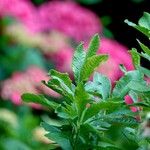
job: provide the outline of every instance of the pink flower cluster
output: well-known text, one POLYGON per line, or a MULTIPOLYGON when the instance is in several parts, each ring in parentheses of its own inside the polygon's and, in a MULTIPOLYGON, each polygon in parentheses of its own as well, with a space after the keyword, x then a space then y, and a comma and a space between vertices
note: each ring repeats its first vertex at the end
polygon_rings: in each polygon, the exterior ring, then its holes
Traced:
POLYGON ((113 82, 120 78, 123 75, 120 69, 119 68, 119 64, 123 64, 127 69, 128 70, 133 70, 134 68, 130 54, 126 51, 129 50, 124 46, 117 42, 117 41, 106 38, 102 38, 100 44, 100 49, 98 51, 99 54, 107 54, 109 55, 109 59, 104 63, 102 64, 98 70, 100 72, 108 76, 111 80, 113 82))
POLYGON ((102 26, 100 22, 100 19, 93 13, 89 10, 82 7, 73 2, 53 1, 55 2, 51 2, 43 4, 44 5, 39 8, 39 16, 41 17, 42 21, 45 25, 45 29, 49 29, 49 28, 57 30, 66 34, 74 39, 78 41, 88 39, 96 33, 100 33, 102 30, 102 26))
MULTIPOLYGON (((59 97, 59 95, 57 93, 43 85, 42 86, 41 80, 47 80, 49 79, 45 71, 41 69, 34 66, 32 66, 25 72, 18 72, 14 73, 12 77, 11 78, 4 81, 2 87, 1 93, 1 97, 4 99, 10 99, 14 104, 18 105, 22 104, 21 96, 22 94, 27 92, 34 93, 39 93, 44 92, 44 93, 49 95, 53 97, 59 97)), ((39 108, 39 106, 34 104, 31 105, 34 107, 39 108)))
POLYGON ((77 41, 87 39, 96 33, 100 33, 102 29, 102 26, 99 19, 95 14, 73 2, 61 1, 53 1, 44 4, 38 8, 37 8, 28 0, 0 0, 0 16, 10 16, 14 17, 18 20, 25 24, 28 29, 33 32, 37 32, 46 31, 56 30, 66 34, 67 35, 74 39, 79 40, 77 41))
POLYGON ((38 17, 37 11, 36 9, 30 1, 26 0, 0 0, 0 16, 9 16, 13 17, 19 21, 20 21, 25 24, 30 31, 34 31, 34 32, 40 29, 41 28, 40 25, 41 27, 40 21, 38 17))

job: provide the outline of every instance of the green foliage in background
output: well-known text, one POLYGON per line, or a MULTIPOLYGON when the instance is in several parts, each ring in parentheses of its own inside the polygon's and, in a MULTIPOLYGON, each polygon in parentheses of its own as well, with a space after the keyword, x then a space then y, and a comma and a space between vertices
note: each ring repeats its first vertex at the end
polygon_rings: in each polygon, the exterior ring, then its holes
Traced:
POLYGON ((5 102, 5 104, 2 100, 0 107, 0 149, 3 150, 36 150, 34 149, 43 150, 48 150, 49 148, 49 146, 37 140, 34 134, 35 129, 39 126, 40 118, 32 113, 31 108, 30 108, 26 106, 15 107, 9 102, 5 102), (5 109, 4 107, 5 105, 5 109))
MULTIPOLYGON (((97 55, 96 53, 99 47, 99 36, 95 35, 91 40, 91 41, 86 52, 82 43, 77 47, 73 57, 72 66, 75 82, 72 81, 67 73, 61 73, 55 70, 50 70, 49 72, 50 80, 46 82, 42 82, 47 86, 60 94, 64 97, 64 101, 60 103, 54 101, 50 101, 42 95, 35 95, 31 93, 22 94, 22 99, 26 102, 35 102, 53 110, 57 115, 57 120, 45 121, 40 125, 47 131, 46 137, 47 137, 56 143, 53 143, 65 150, 106 150, 148 150, 150 145, 149 137, 146 137, 142 134, 145 130, 143 123, 146 115, 150 110, 150 87, 145 80, 145 76, 150 77, 150 71, 140 65, 140 58, 143 57, 150 61, 150 49, 145 45, 138 41, 143 51, 142 53, 138 53, 134 47, 131 51, 133 62, 135 66, 135 70, 131 71, 127 71, 125 67, 122 64, 120 67, 124 74, 116 83, 113 87, 111 84, 110 79, 100 73, 94 72, 97 67, 108 59, 108 55, 97 55), (126 104, 124 99, 128 94, 133 99, 134 103, 130 105, 126 104), (141 110, 133 113, 130 108, 132 106, 136 107, 141 110), (92 80, 89 80, 93 74, 92 80)), ((148 37, 150 32, 150 13, 144 13, 144 16, 139 21, 139 25, 126 21, 130 25, 140 31, 148 37)))

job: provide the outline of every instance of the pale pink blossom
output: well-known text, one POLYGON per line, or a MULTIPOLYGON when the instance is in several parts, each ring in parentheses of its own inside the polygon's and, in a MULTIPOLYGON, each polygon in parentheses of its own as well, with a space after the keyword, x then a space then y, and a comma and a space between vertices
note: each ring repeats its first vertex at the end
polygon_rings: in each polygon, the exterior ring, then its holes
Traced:
POLYGON ((12 93, 10 98, 15 105, 20 105, 21 104, 20 97, 21 97, 20 93, 16 91, 17 92, 14 92, 12 93))
POLYGON ((107 54, 109 55, 109 59, 98 68, 99 69, 97 70, 103 74, 107 75, 111 80, 113 82, 120 78, 123 74, 121 70, 119 69, 119 65, 122 64, 126 67, 127 70, 133 70, 134 68, 133 66, 131 57, 129 53, 127 52, 128 50, 127 48, 116 41, 111 39, 103 38, 102 37, 100 44, 100 49, 98 51, 99 54, 107 54))
POLYGON ((44 29, 50 30, 48 29, 54 29, 64 33, 77 40, 78 41, 87 39, 96 33, 100 33, 102 30, 102 26, 100 22, 100 19, 94 13, 87 9, 82 7, 77 4, 73 2, 55 1, 51 1, 53 2, 46 3, 42 5, 39 9, 39 16, 42 20, 44 26, 45 25, 44 29))
MULTIPOLYGON (((22 104, 21 95, 24 93, 32 93, 36 94, 43 93, 50 95, 50 96, 58 98, 59 96, 59 94, 58 94, 52 90, 47 88, 47 87, 42 85, 41 80, 49 80, 49 78, 47 75, 46 71, 44 71, 44 70, 34 66, 32 66, 25 72, 17 72, 13 74, 11 78, 4 81, 2 85, 1 96, 4 99, 10 99, 14 104, 18 105, 22 104)), ((35 108, 41 108, 41 106, 34 104, 30 105, 35 108)))

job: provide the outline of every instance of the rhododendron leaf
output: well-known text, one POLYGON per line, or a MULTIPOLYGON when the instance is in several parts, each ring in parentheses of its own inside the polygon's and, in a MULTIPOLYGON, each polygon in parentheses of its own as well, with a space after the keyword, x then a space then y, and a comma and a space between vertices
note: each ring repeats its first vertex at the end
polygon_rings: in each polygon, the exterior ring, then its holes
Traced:
POLYGON ((109 110, 114 110, 119 107, 121 106, 121 102, 118 101, 118 102, 110 100, 106 100, 108 101, 103 101, 96 103, 91 104, 87 110, 85 114, 84 119, 85 121, 90 118, 96 115, 101 111, 99 110, 106 110, 104 111, 109 110))
POLYGON ((27 94, 23 94, 21 97, 24 102, 31 103, 29 102, 40 104, 47 107, 55 109, 57 108, 59 104, 55 102, 49 100, 42 95, 37 95, 29 93, 25 93, 27 94))
POLYGON ((62 149, 65 150, 72 150, 71 143, 70 145, 69 137, 63 132, 59 129, 44 122, 41 124, 44 129, 49 132, 49 133, 45 135, 47 137, 53 141, 54 141, 59 144, 62 149))
POLYGON ((150 49, 145 45, 138 40, 138 42, 143 51, 149 55, 150 55, 150 49))
POLYGON ((143 27, 149 30, 150 30, 150 14, 146 12, 144 12, 142 17, 139 19, 138 24, 143 27))
POLYGON ((75 90, 75 103, 77 107, 78 115, 80 117, 83 110, 86 109, 86 104, 88 104, 89 100, 89 96, 87 92, 85 91, 83 83, 82 82, 78 84, 75 90))
POLYGON ((132 60, 135 67, 136 68, 140 66, 141 58, 140 60, 139 52, 138 54, 137 49, 133 48, 132 49, 130 52, 132 56, 132 60))
POLYGON ((94 71, 100 64, 101 63, 104 61, 105 61, 109 58, 108 57, 107 55, 95 55, 87 59, 81 71, 81 76, 80 74, 81 79, 79 80, 83 81, 87 81, 88 79, 94 71))
POLYGON ((80 77, 80 73, 85 60, 86 54, 83 48, 83 43, 81 43, 76 49, 74 55, 72 64, 72 68, 74 73, 75 80, 78 84, 80 77))
POLYGON ((111 83, 109 79, 105 76, 97 72, 95 72, 93 78, 93 82, 90 81, 86 83, 85 87, 86 91, 90 92, 91 93, 99 93, 97 94, 102 95, 102 99, 104 100, 108 98, 109 98, 111 90, 111 83))
POLYGON ((130 26, 134 27, 136 29, 141 32, 146 36, 149 38, 150 37, 150 33, 148 29, 144 27, 137 25, 134 23, 133 23, 126 19, 125 22, 126 23, 130 26))
POLYGON ((97 50, 98 52, 99 46, 99 41, 100 43, 99 35, 97 34, 95 35, 94 35, 90 42, 89 46, 87 50, 87 52, 86 59, 93 56, 94 55, 96 55, 97 50))
POLYGON ((139 72, 141 71, 136 70, 134 71, 129 71, 129 72, 124 75, 126 76, 124 76, 118 81, 117 82, 113 90, 113 96, 118 97, 119 97, 123 98, 130 90, 129 83, 132 87, 132 83, 131 85, 130 82, 135 81, 135 82, 139 82, 139 80, 141 84, 143 81, 144 76, 143 73, 139 72))

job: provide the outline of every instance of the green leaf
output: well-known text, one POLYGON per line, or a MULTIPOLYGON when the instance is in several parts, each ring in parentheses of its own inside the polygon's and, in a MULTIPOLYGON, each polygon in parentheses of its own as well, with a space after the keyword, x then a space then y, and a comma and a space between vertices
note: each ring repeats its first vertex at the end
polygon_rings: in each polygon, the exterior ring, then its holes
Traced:
POLYGON ((149 30, 150 30, 150 14, 146 12, 144 12, 143 16, 139 19, 138 24, 143 27, 149 30))
POLYGON ((85 140, 83 141, 89 142, 90 140, 90 135, 92 132, 95 136, 96 135, 100 137, 100 132, 93 126, 87 123, 85 123, 81 125, 80 130, 80 136, 85 140))
POLYGON ((126 115, 132 116, 133 114, 133 112, 129 109, 128 105, 125 105, 115 110, 113 110, 113 113, 112 111, 110 115, 111 115, 114 116, 112 115, 117 116, 128 116, 126 115))
POLYGON ((72 97, 72 93, 71 95, 66 92, 66 89, 64 92, 64 89, 62 89, 59 81, 55 79, 52 79, 47 82, 43 81, 41 82, 46 85, 46 86, 50 88, 56 92, 64 96, 65 97, 73 98, 72 97))
POLYGON ((97 50, 98 52, 99 46, 99 41, 100 43, 99 35, 97 34, 95 34, 91 40, 87 51, 86 59, 95 55, 96 55, 97 50))
POLYGON ((132 81, 136 82, 140 82, 140 83, 144 82, 143 78, 144 76, 140 71, 136 70, 132 71, 130 71, 117 82, 113 90, 113 96, 117 97, 121 97, 122 98, 129 92, 132 85, 131 83, 132 81))
POLYGON ((85 81, 88 80, 88 79, 93 72, 95 68, 99 66, 99 65, 102 61, 106 61, 108 57, 105 55, 96 55, 96 53, 99 47, 99 37, 97 33, 91 40, 88 48, 87 55, 84 51, 83 48, 83 44, 81 43, 77 48, 75 52, 72 64, 74 74, 76 82, 77 83, 81 81, 85 81))
POLYGON ((88 80, 88 79, 90 76, 94 71, 100 64, 101 63, 104 61, 105 61, 109 58, 108 57, 107 55, 93 55, 92 57, 88 58, 83 67, 81 71, 81 81, 85 81, 88 80))
POLYGON ((139 101, 138 98, 138 94, 135 92, 131 90, 129 93, 130 98, 131 97, 134 102, 138 102, 139 101))
POLYGON ((46 134, 46 137, 50 138, 49 139, 54 141, 59 144, 62 149, 65 150, 72 150, 71 143, 70 145, 69 137, 59 129, 55 127, 43 122, 41 125, 43 128, 44 126, 44 129, 50 133, 46 134))
POLYGON ((54 70, 51 70, 50 73, 49 73, 52 79, 51 79, 47 82, 45 82, 43 81, 44 84, 55 91, 67 98, 72 101, 74 98, 74 85, 72 83, 71 79, 70 79, 68 74, 66 73, 61 73, 54 70))
POLYGON ((79 118, 81 116, 82 112, 86 109, 86 105, 89 101, 89 96, 87 92, 85 91, 83 83, 79 83, 76 88, 75 93, 75 102, 77 107, 79 118))
POLYGON ((68 124, 67 120, 60 120, 51 118, 47 115, 43 115, 42 118, 43 121, 48 123, 49 125, 53 126, 60 127, 64 125, 67 125, 68 124))
POLYGON ((133 48, 132 49, 130 52, 132 56, 132 60, 135 67, 136 68, 140 66, 140 60, 141 62, 139 54, 137 51, 137 49, 133 48))
POLYGON ((69 77, 68 73, 61 73, 55 70, 51 69, 49 73, 49 74, 52 79, 56 79, 60 82, 64 83, 64 84, 68 86, 66 87, 69 87, 72 91, 72 81, 69 77))
POLYGON ((99 141, 98 144, 98 146, 102 147, 99 149, 106 148, 106 150, 118 150, 118 149, 115 145, 105 142, 103 142, 99 141))
POLYGON ((150 92, 150 86, 146 85, 146 83, 144 84, 145 83, 141 84, 143 83, 136 81, 131 81, 128 85, 129 88, 135 91, 144 93, 145 92, 150 92))
POLYGON ((24 102, 30 103, 31 102, 43 105, 44 106, 55 109, 57 108, 59 104, 52 101, 50 101, 47 99, 42 95, 37 95, 29 93, 25 93, 27 94, 23 94, 21 97, 24 102))
POLYGON ((150 61, 150 55, 149 55, 146 53, 141 52, 141 56, 149 61, 150 61))
POLYGON ((119 124, 117 125, 121 124, 119 125, 130 126, 134 126, 138 125, 138 121, 133 117, 126 115, 120 115, 122 116, 116 115, 110 115, 112 114, 103 116, 103 119, 109 123, 114 124, 119 124))
POLYGON ((86 83, 85 87, 86 91, 90 92, 91 93, 95 93, 102 96, 103 101, 104 100, 108 98, 109 98, 111 90, 111 81, 105 76, 99 73, 95 72, 93 78, 93 82, 90 81, 86 83))
POLYGON ((141 66, 140 65, 139 69, 142 73, 149 77, 150 77, 150 70, 141 66))
POLYGON ((74 55, 72 64, 72 68, 73 70, 76 83, 78 83, 80 79, 80 73, 85 60, 86 54, 83 48, 83 43, 81 43, 76 49, 74 55))
POLYGON ((127 71, 126 67, 122 64, 119 65, 120 70, 124 73, 127 73, 127 71))
POLYGON ((137 25, 134 23, 133 23, 126 19, 125 22, 126 23, 130 26, 133 27, 144 34, 146 36, 149 38, 150 38, 150 33, 148 29, 144 27, 137 25))
POLYGON ((80 44, 77 48, 74 55, 72 65, 73 70, 76 82, 77 83, 84 80, 83 78, 83 74, 85 67, 89 67, 90 64, 91 66, 91 68, 88 73, 90 74, 85 74, 88 76, 87 79, 90 75, 98 65, 99 64, 98 60, 101 61, 100 58, 100 56, 97 56, 96 53, 99 47, 99 36, 97 33, 91 40, 87 51, 87 55, 85 52, 83 48, 83 43, 80 44), (92 64, 92 60, 94 64, 95 62, 95 64, 96 65, 92 64))
POLYGON ((119 107, 121 106, 121 102, 111 101, 113 100, 108 100, 106 101, 102 101, 98 103, 95 103, 91 104, 91 105, 87 110, 85 114, 84 119, 85 121, 90 118, 96 115, 102 110, 114 110, 119 107))
POLYGON ((147 54, 150 55, 150 49, 145 45, 138 40, 138 42, 143 51, 147 54))
POLYGON ((74 103, 68 104, 65 102, 63 103, 64 107, 61 105, 57 108, 55 112, 57 113, 59 117, 66 119, 72 119, 72 120, 76 118, 78 114, 77 115, 77 111, 74 103))

